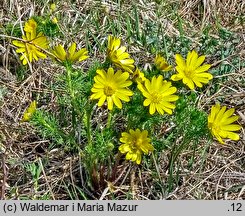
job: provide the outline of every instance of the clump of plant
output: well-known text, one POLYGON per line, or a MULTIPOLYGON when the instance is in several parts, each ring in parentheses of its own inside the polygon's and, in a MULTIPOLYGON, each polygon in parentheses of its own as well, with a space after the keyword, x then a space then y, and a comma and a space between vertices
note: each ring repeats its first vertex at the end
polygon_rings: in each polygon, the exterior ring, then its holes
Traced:
POLYGON ((175 55, 176 66, 169 64, 161 53, 157 53, 152 70, 142 70, 127 51, 127 47, 121 45, 121 39, 111 35, 108 36, 107 48, 104 54, 104 61, 99 63, 95 59, 87 71, 82 67, 73 67, 79 62, 85 61, 90 57, 87 48, 78 47, 77 43, 73 41, 69 44, 60 44, 50 47, 51 40, 54 40, 52 32, 58 30, 53 26, 55 20, 50 28, 47 28, 49 21, 43 27, 37 23, 41 18, 36 17, 26 21, 24 28, 24 33, 21 38, 11 41, 17 47, 16 52, 20 54, 20 59, 23 65, 30 65, 41 59, 49 58, 63 69, 63 73, 56 77, 59 91, 54 88, 57 100, 58 110, 54 113, 49 113, 44 109, 38 107, 39 101, 33 100, 24 113, 21 122, 29 122, 37 129, 41 136, 50 139, 50 148, 57 146, 63 147, 65 151, 79 154, 80 162, 86 173, 87 183, 91 190, 100 190, 106 183, 114 181, 117 176, 117 168, 119 164, 129 163, 136 167, 140 167, 149 160, 148 155, 159 150, 159 140, 166 139, 172 141, 171 150, 171 155, 169 159, 169 171, 168 192, 172 191, 175 184, 173 172, 179 156, 183 151, 191 146, 194 154, 196 147, 202 140, 209 139, 210 132, 220 143, 224 144, 224 139, 239 140, 239 136, 235 131, 242 129, 236 122, 239 116, 233 115, 236 110, 227 108, 218 104, 213 105, 209 114, 203 110, 199 110, 192 99, 193 94, 188 97, 189 91, 197 90, 195 94, 200 94, 199 89, 208 84, 213 77, 209 71, 211 64, 204 64, 205 55, 199 56, 195 50, 189 51, 186 59, 180 54, 175 55), (163 123, 175 125, 170 133, 163 138, 157 135, 158 127, 163 123), (105 113, 106 118, 102 121, 97 113, 105 113), (46 36, 43 32, 49 32, 46 36))

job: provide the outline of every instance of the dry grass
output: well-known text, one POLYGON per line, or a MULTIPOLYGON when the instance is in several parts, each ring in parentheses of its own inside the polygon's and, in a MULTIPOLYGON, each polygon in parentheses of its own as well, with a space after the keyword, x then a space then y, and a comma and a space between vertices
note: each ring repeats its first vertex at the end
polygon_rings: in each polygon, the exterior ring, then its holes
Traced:
MULTIPOLYGON (((225 76, 225 81, 220 82, 221 89, 213 94, 207 89, 198 99, 198 106, 206 110, 216 101, 221 100, 229 107, 235 107, 241 118, 239 122, 243 126, 240 142, 232 142, 228 145, 220 145, 214 141, 210 146, 204 143, 199 146, 197 151, 203 153, 202 149, 206 149, 207 154, 196 154, 195 163, 191 171, 186 168, 191 151, 183 152, 180 157, 180 172, 181 180, 178 187, 170 194, 163 194, 161 190, 156 189, 160 181, 150 169, 138 169, 133 171, 130 165, 122 165, 118 167, 119 172, 115 182, 110 183, 94 193, 89 192, 83 185, 83 175, 78 156, 70 155, 63 152, 62 148, 49 150, 49 140, 44 140, 36 134, 34 129, 27 123, 18 123, 25 109, 32 99, 33 94, 43 101, 42 106, 47 110, 56 111, 55 94, 49 90, 47 83, 53 82, 55 74, 60 73, 60 69, 49 60, 39 62, 33 67, 29 67, 28 75, 23 81, 18 81, 16 75, 19 62, 18 58, 8 38, 2 37, 0 47, 0 104, 1 108, 0 117, 0 147, 2 172, 0 174, 1 184, 0 199, 18 199, 22 197, 40 197, 49 192, 51 199, 70 199, 65 185, 71 190, 80 187, 92 199, 110 199, 114 196, 118 199, 124 199, 128 194, 135 199, 245 199, 245 126, 245 68, 233 64, 231 59, 238 58, 244 63, 245 57, 245 37, 244 26, 245 2, 241 0, 213 0, 169 1, 162 6, 161 11, 165 7, 166 11, 161 13, 158 21, 157 16, 157 4, 151 1, 141 0, 135 2, 140 11, 140 20, 148 19, 154 22, 160 21, 168 36, 176 36, 180 34, 177 23, 177 18, 171 14, 171 5, 178 5, 178 14, 183 19, 185 32, 192 32, 189 36, 193 42, 194 46, 198 43, 203 28, 209 23, 212 27, 211 34, 219 40, 217 23, 235 34, 240 39, 235 51, 224 60, 217 59, 209 55, 207 60, 213 63, 213 68, 217 68, 221 64, 231 65, 233 69, 228 73, 215 76, 215 80, 225 76), (22 163, 37 163, 43 168, 39 180, 39 189, 37 194, 34 190, 32 178, 26 171, 22 163), (193 32, 198 33, 192 38, 193 32)), ((119 14, 125 11, 129 11, 131 7, 131 1, 122 1, 121 8, 113 1, 96 1, 84 0, 72 5, 67 1, 59 2, 58 12, 64 19, 60 27, 69 43, 72 38, 84 44, 85 29, 89 28, 94 33, 96 38, 104 43, 106 39, 105 35, 101 35, 106 31, 106 17, 117 19, 119 14), (101 32, 98 32, 92 23, 85 24, 95 9, 101 11, 100 26, 101 32), (73 27, 78 24, 82 26, 70 31, 67 26, 73 27)), ((42 15, 49 2, 37 1, 33 3, 29 0, 15 1, 4 0, 3 5, 0 9, 0 25, 3 26, 7 23, 16 20, 15 25, 34 14, 42 15)), ((132 42, 130 50, 138 63, 152 61, 150 52, 140 45, 132 42), (143 60, 141 51, 146 53, 143 60)), ((168 175, 167 162, 170 152, 163 152, 157 162, 157 172, 162 181, 162 185, 166 184, 168 175)), ((93 58, 103 59, 95 43, 93 47, 93 58)), ((74 199, 80 199, 82 195, 75 192, 74 199)), ((90 62, 84 66, 89 67, 90 62)))

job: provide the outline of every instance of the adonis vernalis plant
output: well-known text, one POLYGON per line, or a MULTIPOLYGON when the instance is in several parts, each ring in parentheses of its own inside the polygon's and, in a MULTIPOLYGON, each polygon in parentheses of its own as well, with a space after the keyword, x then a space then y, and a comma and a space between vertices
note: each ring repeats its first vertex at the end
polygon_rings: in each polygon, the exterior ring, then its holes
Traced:
POLYGON ((56 9, 56 4, 54 3, 53 2, 50 6, 50 12, 53 13, 56 9))
POLYGON ((136 82, 137 83, 143 83, 146 79, 147 78, 143 75, 145 74, 138 69, 140 68, 136 68, 136 69, 133 74, 133 78, 136 82))
POLYGON ((233 108, 226 111, 226 106, 221 107, 220 104, 217 104, 212 106, 211 111, 208 117, 208 126, 213 136, 217 138, 217 139, 220 143, 224 144, 224 142, 222 138, 228 138, 235 141, 239 140, 239 134, 238 134, 233 131, 237 131, 242 128, 241 126, 237 124, 232 124, 239 119, 239 116, 235 115, 233 115, 235 111, 235 109, 233 108))
POLYGON ((150 142, 150 138, 148 138, 148 131, 144 130, 142 132, 138 129, 134 130, 130 129, 129 132, 130 133, 124 132, 122 134, 120 140, 123 144, 122 143, 119 147, 119 151, 124 154, 126 154, 126 160, 130 160, 135 162, 138 164, 140 164, 142 159, 142 155, 143 153, 148 154, 149 152, 154 150, 154 148, 150 142))
POLYGON ((128 72, 133 73, 134 65, 134 60, 130 58, 130 57, 129 53, 125 52, 127 47, 123 46, 120 47, 121 43, 121 39, 117 38, 110 35, 109 34, 108 39, 107 56, 110 61, 118 67, 128 72))
POLYGON ((109 111, 113 109, 113 104, 115 104, 121 110, 122 106, 121 100, 127 102, 131 101, 130 100, 129 96, 133 96, 133 92, 126 88, 132 84, 132 81, 128 80, 129 76, 129 73, 120 71, 120 70, 115 73, 113 69, 114 68, 109 68, 107 72, 102 69, 96 70, 97 74, 94 78, 95 83, 94 84, 92 89, 91 90, 93 94, 92 94, 90 98, 93 99, 99 99, 98 103, 98 107, 103 105, 106 100, 109 111))
MULTIPOLYGON (((15 40, 11 42, 18 48, 16 52, 21 54, 20 59, 24 65, 42 58, 50 57, 64 63, 66 73, 61 75, 56 83, 59 91, 53 90, 57 96, 57 104, 61 106, 62 113, 62 125, 58 115, 50 115, 43 111, 36 110, 37 102, 33 100, 24 113, 20 123, 29 121, 39 128, 44 137, 50 138, 60 145, 69 146, 68 150, 74 150, 79 153, 84 152, 84 165, 91 168, 88 172, 89 178, 103 176, 97 168, 115 164, 115 171, 120 160, 113 158, 115 142, 118 137, 118 130, 121 135, 119 149, 120 153, 125 154, 125 159, 141 165, 143 155, 151 153, 156 149, 160 151, 158 145, 163 145, 162 138, 171 142, 175 140, 167 133, 160 137, 165 129, 161 127, 166 121, 175 120, 175 126, 172 132, 178 141, 178 145, 169 145, 172 149, 170 165, 174 165, 177 158, 190 142, 197 144, 199 140, 208 134, 210 129, 212 134, 220 143, 224 143, 224 139, 239 140, 239 134, 235 132, 241 129, 240 125, 235 123, 239 117, 234 115, 235 109, 228 109, 217 104, 213 106, 207 120, 207 115, 188 100, 183 99, 177 95, 177 88, 172 86, 172 82, 165 80, 159 73, 173 69, 172 67, 162 55, 157 54, 154 60, 155 71, 142 71, 134 65, 135 61, 126 50, 126 46, 121 46, 121 39, 110 35, 108 37, 107 56, 105 64, 94 63, 88 71, 73 68, 73 63, 87 59, 89 57, 87 48, 78 49, 77 44, 73 42, 66 48, 60 44, 53 47, 50 53, 45 51, 49 46, 47 38, 49 34, 43 29, 41 33, 36 30, 41 28, 33 18, 25 22, 23 39, 15 40), (91 100, 96 100, 99 107, 105 105, 109 111, 116 107, 120 109, 125 108, 126 112, 109 112, 107 128, 97 127, 94 117, 97 113, 93 112, 94 103, 87 102, 91 100), (120 116, 120 127, 114 126, 111 120, 114 114, 120 116), (177 105, 175 117, 167 118, 161 115, 172 114, 177 105), (149 129, 156 136, 149 138, 148 130, 140 130, 139 128, 149 129), (85 137, 85 144, 80 146, 81 136, 85 137), (132 92, 136 85, 139 90, 132 92), (77 126, 83 121, 84 127, 77 126), (132 98, 132 101, 125 106, 125 102, 129 102, 132 98), (160 115, 150 116, 158 112, 160 115), (128 128, 127 133, 123 128, 128 128), (148 76, 153 78, 147 79, 148 76), (134 130, 129 128, 137 128, 134 130)), ((198 56, 197 52, 193 50, 187 54, 186 60, 179 54, 175 55, 177 72, 170 77, 174 81, 182 81, 191 90, 208 83, 214 77, 208 71, 212 65, 204 64, 205 56, 198 56)), ((97 183, 106 181, 112 169, 109 166, 105 179, 98 179, 97 183)), ((50 14, 56 11, 54 3, 50 7, 50 14)), ((58 23, 55 16, 52 23, 58 23)), ((167 79, 170 75, 166 73, 167 79)), ((177 170, 170 167, 172 171, 177 170)), ((176 175, 170 172, 172 176, 176 175)))
POLYGON ((24 113, 22 118, 21 121, 21 122, 25 122, 30 121, 31 118, 34 113, 35 113, 36 109, 36 102, 35 100, 31 102, 31 103, 24 113))
POLYGON ((24 32, 25 30, 25 35, 22 35, 23 41, 15 40, 11 42, 16 46, 19 47, 16 51, 18 53, 22 53, 20 60, 22 61, 23 65, 26 65, 28 61, 31 62, 34 60, 38 61, 39 57, 43 59, 47 57, 45 53, 44 54, 42 49, 47 49, 49 45, 48 46, 48 41, 46 37, 44 36, 42 32, 37 33, 37 23, 32 19, 31 19, 25 23, 24 32))
POLYGON ((166 71, 166 72, 172 69, 172 66, 168 64, 168 63, 164 57, 163 57, 159 54, 157 54, 154 60, 154 63, 157 69, 162 71, 166 71))
POLYGON ((206 64, 202 65, 205 59, 205 55, 203 55, 199 57, 198 56, 197 52, 193 50, 192 52, 188 52, 186 62, 180 54, 176 54, 175 56, 176 60, 176 65, 177 63, 176 69, 178 73, 171 76, 171 79, 174 81, 182 80, 185 85, 187 85, 192 91, 195 87, 195 84, 198 88, 203 86, 203 84, 207 84, 213 77, 210 73, 207 72, 211 66, 210 64, 206 64))
POLYGON ((34 38, 36 37, 36 33, 37 25, 36 21, 35 21, 32 19, 28 20, 25 24, 24 29, 25 32, 31 34, 31 36, 29 37, 34 38))
POLYGON ((76 47, 77 47, 76 43, 73 42, 68 49, 67 53, 62 45, 58 45, 53 48, 52 52, 59 60, 63 61, 67 60, 71 62, 72 63, 78 61, 82 61, 90 57, 86 54, 88 54, 88 50, 85 48, 83 48, 79 50, 76 52, 76 47))
POLYGON ((143 103, 144 106, 150 106, 149 108, 149 112, 152 116, 156 111, 162 115, 165 113, 163 112, 169 113, 167 114, 172 114, 172 110, 175 109, 175 105, 171 102, 178 100, 178 96, 173 94, 177 91, 177 88, 172 86, 172 83, 164 80, 162 75, 156 77, 154 75, 151 81, 147 79, 145 80, 144 84, 138 84, 139 89, 146 98, 143 103))

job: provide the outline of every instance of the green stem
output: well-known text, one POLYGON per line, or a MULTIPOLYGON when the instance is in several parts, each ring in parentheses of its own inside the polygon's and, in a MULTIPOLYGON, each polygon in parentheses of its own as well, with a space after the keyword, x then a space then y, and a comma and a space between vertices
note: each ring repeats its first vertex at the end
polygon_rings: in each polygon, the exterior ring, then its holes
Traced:
POLYGON ((67 77, 67 81, 69 92, 73 100, 75 97, 75 93, 73 87, 72 89, 71 74, 71 67, 68 65, 66 65, 67 77))
POLYGON ((110 128, 111 124, 112 116, 112 112, 110 111, 108 111, 108 116, 106 128, 110 128))
POLYGON ((71 97, 71 104, 74 108, 75 112, 80 116, 81 119, 83 117, 83 113, 80 111, 80 107, 77 104, 76 100, 75 93, 74 89, 72 85, 72 80, 71 76, 72 70, 71 66, 67 63, 66 62, 65 66, 67 74, 66 75, 66 79, 69 93, 71 97))
POLYGON ((87 119, 86 125, 87 123, 87 133, 88 145, 91 145, 92 144, 91 129, 91 116, 92 110, 89 106, 89 108, 86 113, 87 117, 87 118, 86 121, 87 119))

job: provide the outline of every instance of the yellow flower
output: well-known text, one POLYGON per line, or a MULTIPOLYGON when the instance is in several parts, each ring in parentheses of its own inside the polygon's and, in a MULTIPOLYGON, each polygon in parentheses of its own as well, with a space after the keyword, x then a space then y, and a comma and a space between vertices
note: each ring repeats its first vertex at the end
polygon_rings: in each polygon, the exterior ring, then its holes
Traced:
POLYGON ((186 61, 184 60, 180 54, 176 54, 175 59, 176 57, 176 65, 177 63, 176 69, 178 73, 174 75, 170 78, 174 81, 183 80, 184 85, 185 83, 192 91, 195 87, 195 85, 198 87, 202 87, 204 82, 205 85, 206 84, 214 77, 209 73, 207 72, 211 66, 210 64, 206 64, 202 65, 205 59, 205 55, 203 55, 199 57, 198 56, 197 52, 193 50, 192 52, 188 52, 187 58, 186 61))
POLYGON ((34 60, 36 60, 36 61, 40 58, 42 58, 43 59, 47 57, 42 51, 42 49, 47 49, 48 47, 48 42, 46 37, 41 33, 40 33, 33 39, 31 33, 25 33, 27 34, 22 36, 22 38, 26 41, 21 41, 15 40, 11 42, 16 46, 19 47, 16 51, 18 53, 22 53, 20 60, 22 61, 23 65, 26 65, 28 61, 31 62, 34 60))
POLYGON ((51 13, 56 10, 56 4, 54 3, 53 2, 50 6, 50 11, 51 13))
POLYGON ((129 102, 130 100, 129 96, 130 96, 134 95, 132 91, 126 88, 132 84, 132 82, 128 80, 129 76, 129 73, 120 71, 120 70, 115 73, 114 72, 113 68, 109 68, 107 72, 101 69, 102 70, 96 70, 97 74, 94 78, 95 83, 94 84, 92 89, 90 90, 94 93, 91 95, 91 99, 99 99, 98 104, 98 106, 102 106, 106 99, 108 108, 110 110, 114 109, 113 108, 113 102, 118 108, 122 109, 122 105, 121 100, 124 101, 129 102))
POLYGON ((88 52, 86 48, 83 48, 76 52, 76 43, 73 42, 69 48, 67 53, 62 45, 55 46, 52 52, 56 57, 62 61, 69 60, 70 62, 81 61, 82 61, 88 58, 90 56, 86 55, 89 53, 88 52))
POLYGON ((211 112, 208 117, 208 126, 211 131, 212 135, 215 136, 220 143, 224 144, 224 142, 221 138, 228 138, 232 140, 239 140, 239 136, 238 134, 233 132, 233 131, 237 131, 241 129, 242 128, 240 125, 236 124, 231 124, 233 123, 239 119, 239 116, 236 115, 232 116, 236 110, 233 108, 226 111, 226 106, 220 107, 220 104, 212 105, 211 112))
POLYGON ((142 93, 144 97, 146 97, 143 104, 145 106, 150 106, 149 111, 149 112, 152 116, 156 111, 162 115, 163 115, 165 110, 168 114, 172 114, 172 109, 175 109, 175 105, 170 102, 172 102, 177 101, 179 97, 176 95, 172 95, 177 91, 177 87, 172 87, 172 83, 171 82, 163 81, 163 76, 161 75, 156 78, 155 75, 150 82, 148 79, 145 80, 144 85, 140 84, 138 84, 138 88, 142 93))
POLYGON ((133 74, 133 80, 134 78, 136 82, 139 83, 143 83, 146 79, 143 72, 141 72, 137 67, 135 71, 133 74))
POLYGON ((26 33, 27 34, 31 34, 29 35, 28 36, 29 40, 31 40, 35 38, 36 36, 37 23, 36 23, 34 19, 31 19, 29 20, 25 23, 24 30, 26 33))
POLYGON ((58 23, 58 20, 55 16, 52 20, 53 23, 56 24, 58 23))
POLYGON ((22 118, 21 121, 22 122, 24 122, 29 121, 36 110, 36 102, 35 100, 31 102, 31 103, 24 113, 22 118))
POLYGON ((172 66, 168 64, 164 57, 163 57, 159 54, 157 54, 154 60, 154 62, 157 68, 158 69, 162 71, 168 71, 172 69, 172 66))
POLYGON ((126 52, 126 47, 124 46, 120 47, 121 42, 119 38, 114 37, 110 35, 108 37, 108 42, 107 55, 110 61, 116 65, 118 67, 128 72, 133 73, 134 65, 134 60, 130 58, 130 55, 126 52))
POLYGON ((134 130, 130 129, 129 132, 130 133, 124 132, 122 134, 120 140, 123 144, 122 143, 119 147, 119 151, 124 154, 126 153, 126 160, 129 160, 134 161, 138 164, 140 164, 142 159, 142 155, 143 153, 148 154, 149 152, 154 150, 154 148, 150 143, 150 138, 146 137, 148 136, 148 131, 144 130, 142 132, 138 129, 134 130))
POLYGON ((35 19, 30 19, 25 23, 24 32, 25 30, 25 35, 21 35, 24 41, 21 41, 15 40, 11 42, 16 46, 19 47, 16 51, 18 53, 22 53, 20 60, 22 61, 23 65, 26 65, 28 61, 32 63, 33 59, 37 61, 39 57, 40 58, 46 58, 46 54, 42 53, 42 49, 47 49, 48 47, 48 41, 46 37, 44 36, 42 32, 38 33, 38 36, 36 31, 37 29, 37 23, 33 20, 35 19))

